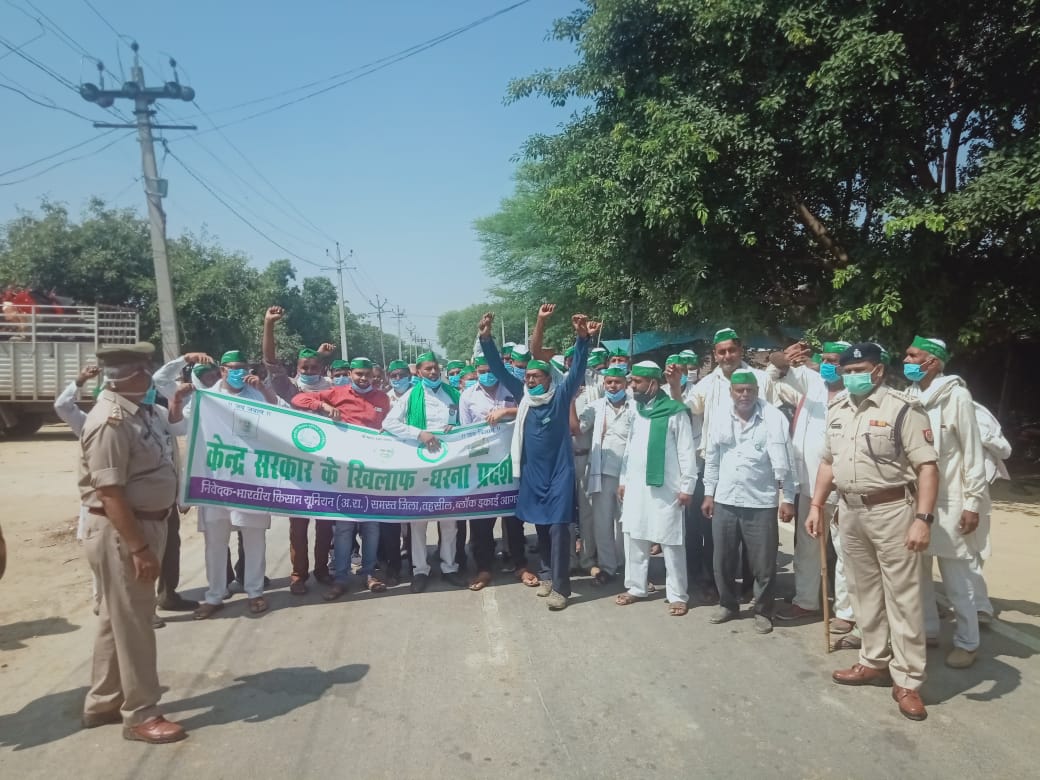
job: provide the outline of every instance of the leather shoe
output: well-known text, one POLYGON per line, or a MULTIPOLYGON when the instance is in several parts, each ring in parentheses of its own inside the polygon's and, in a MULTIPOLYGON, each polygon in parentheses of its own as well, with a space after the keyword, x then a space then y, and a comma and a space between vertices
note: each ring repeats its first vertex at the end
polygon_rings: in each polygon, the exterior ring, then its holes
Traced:
POLYGON ((442 580, 456 587, 468 587, 468 582, 457 572, 451 572, 449 573, 442 574, 442 580))
POLYGON ((893 686, 892 693, 893 699, 897 702, 901 714, 907 718, 916 721, 922 721, 928 716, 924 705, 917 690, 910 689, 897 686, 893 686))
POLYGON ((429 582, 429 576, 425 574, 418 574, 413 577, 410 589, 412 593, 422 593, 427 589, 429 582))
POLYGON ((199 602, 183 598, 183 597, 176 593, 173 598, 167 599, 163 601, 159 604, 159 608, 165 611, 193 611, 199 606, 199 602))
POLYGON ((867 667, 857 663, 848 669, 832 672, 832 680, 838 684, 854 686, 871 685, 882 687, 892 686, 892 680, 888 668, 880 670, 867 667))
POLYGON ((122 716, 120 710, 116 709, 111 711, 96 713, 84 713, 81 718, 81 724, 83 728, 90 729, 105 725, 110 725, 117 724, 122 722, 122 716))
POLYGON ((164 717, 159 716, 133 727, 124 727, 123 734, 125 739, 133 741, 140 741, 152 744, 161 744, 179 741, 187 737, 185 730, 178 724, 167 721, 164 717))

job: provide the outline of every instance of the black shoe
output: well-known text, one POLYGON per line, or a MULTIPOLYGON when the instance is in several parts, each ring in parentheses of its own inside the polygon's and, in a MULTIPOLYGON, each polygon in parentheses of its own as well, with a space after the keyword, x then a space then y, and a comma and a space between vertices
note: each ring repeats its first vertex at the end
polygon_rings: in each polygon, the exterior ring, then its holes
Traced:
POLYGON ((199 606, 199 602, 183 598, 178 594, 174 594, 173 598, 167 599, 159 603, 159 609, 166 611, 193 611, 199 606))
POLYGON ((468 584, 459 572, 452 572, 450 573, 442 574, 442 580, 456 587, 468 587, 468 584))
POLYGON ((429 581, 429 576, 425 574, 419 574, 414 576, 410 587, 411 593, 419 593, 423 592, 427 589, 429 581))

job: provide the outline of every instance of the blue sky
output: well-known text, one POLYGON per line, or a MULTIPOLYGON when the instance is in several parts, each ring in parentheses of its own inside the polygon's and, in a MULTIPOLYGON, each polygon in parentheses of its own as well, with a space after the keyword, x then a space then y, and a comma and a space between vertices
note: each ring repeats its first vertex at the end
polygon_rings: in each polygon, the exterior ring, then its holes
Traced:
MULTIPOLYGON (((423 337, 434 338, 437 314, 482 300, 491 281, 483 274, 472 220, 493 211, 510 190, 515 157, 528 134, 554 131, 571 113, 536 98, 505 106, 503 99, 509 79, 575 61, 570 46, 545 40, 552 21, 577 5, 566 0, 533 0, 526 5, 414 57, 297 105, 226 128, 223 133, 321 232, 302 222, 235 152, 192 105, 166 101, 170 111, 199 125, 199 133, 168 132, 171 150, 212 185, 248 209, 242 212, 258 227, 296 254, 324 265, 330 236, 354 252, 355 282, 345 289, 349 307, 363 314, 377 293, 401 308, 423 337), (215 157, 248 183, 234 177, 215 157)), ((271 0, 163 3, 91 0, 118 31, 139 41, 149 84, 169 75, 166 52, 177 57, 182 81, 196 88, 198 104, 219 124, 282 102, 276 101, 231 111, 220 109, 314 81, 392 54, 510 5, 510 0, 412 0, 275 2, 271 0)), ((5 0, 0 6, 0 36, 17 46, 40 34, 39 25, 12 5, 38 16, 29 1, 55 21, 76 43, 65 42, 51 29, 23 50, 71 82, 96 81, 96 68, 73 49, 77 43, 118 75, 120 58, 128 70, 132 52, 81 0, 5 0)), ((132 136, 95 155, 18 184, 0 187, 0 222, 12 218, 19 207, 33 209, 43 195, 67 203, 76 214, 91 194, 143 211, 138 147, 132 136)), ((257 266, 286 255, 233 216, 170 158, 161 173, 169 180, 168 233, 206 229, 225 247, 246 253, 257 266)), ((4 118, 0 170, 10 169, 101 133, 84 120, 33 104, 16 94, 0 88, 0 110, 4 118)), ((112 117, 0 46, 0 84, 16 85, 102 122, 112 117)), ((46 164, 0 178, 0 184, 40 171, 46 164)), ((62 157, 72 157, 104 146, 100 139, 62 157)), ((295 259, 299 277, 322 273, 295 259)))

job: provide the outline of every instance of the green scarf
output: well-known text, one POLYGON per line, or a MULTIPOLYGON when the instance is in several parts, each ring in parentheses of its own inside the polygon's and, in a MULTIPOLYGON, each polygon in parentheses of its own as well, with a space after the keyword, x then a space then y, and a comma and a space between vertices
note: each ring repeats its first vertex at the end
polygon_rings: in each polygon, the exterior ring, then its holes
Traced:
MULTIPOLYGON (((427 423, 425 386, 421 382, 413 387, 409 397, 407 413, 407 418, 408 425, 425 431, 427 423)), ((442 382, 440 389, 444 390, 454 404, 458 405, 460 396, 459 391, 455 389, 447 382, 442 382)))
POLYGON ((660 487, 664 484, 665 461, 668 422, 671 417, 686 410, 686 406, 681 402, 673 400, 663 390, 659 390, 652 403, 652 407, 648 409, 646 405, 637 404, 637 411, 643 418, 651 420, 649 434, 646 471, 646 483, 651 486, 660 487))

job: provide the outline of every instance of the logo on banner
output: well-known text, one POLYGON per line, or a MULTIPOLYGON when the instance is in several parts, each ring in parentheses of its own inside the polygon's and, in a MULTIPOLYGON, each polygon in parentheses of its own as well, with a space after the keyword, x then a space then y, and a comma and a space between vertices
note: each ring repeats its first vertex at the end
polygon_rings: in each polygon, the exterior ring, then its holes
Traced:
POLYGON ((311 453, 319 451, 324 448, 326 441, 326 435, 320 428, 313 424, 308 423, 304 423, 297 426, 292 430, 291 438, 295 446, 300 450, 304 452, 311 453))

